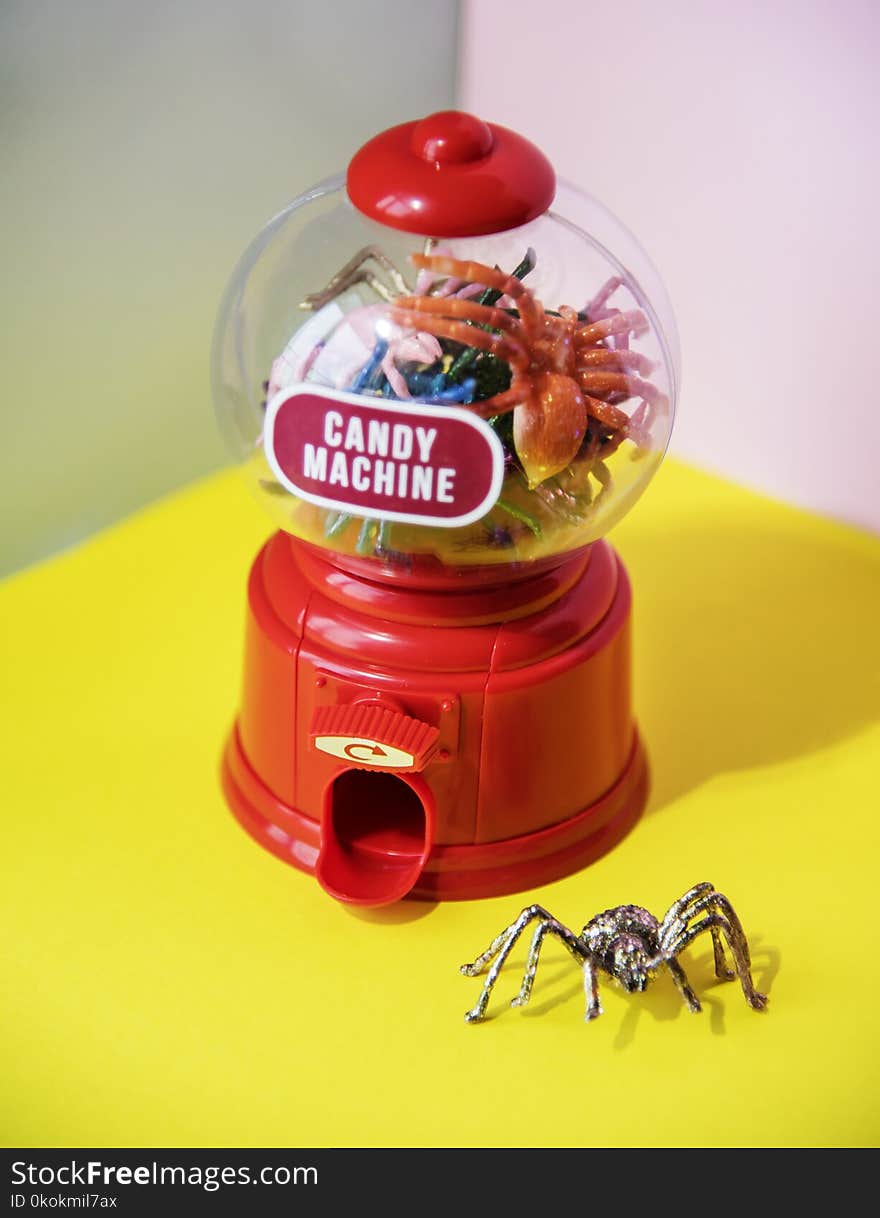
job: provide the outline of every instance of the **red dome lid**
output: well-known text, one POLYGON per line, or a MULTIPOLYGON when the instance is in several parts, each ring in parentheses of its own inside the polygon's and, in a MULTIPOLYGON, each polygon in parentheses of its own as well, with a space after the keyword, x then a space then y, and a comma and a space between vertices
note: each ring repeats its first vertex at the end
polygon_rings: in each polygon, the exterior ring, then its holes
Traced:
POLYGON ((419 121, 392 127, 367 142, 352 159, 347 174, 347 191, 353 204, 369 217, 391 227, 426 236, 445 237, 482 235, 518 227, 548 210, 555 193, 555 173, 548 160, 534 144, 510 130, 459 111, 441 111, 419 121))

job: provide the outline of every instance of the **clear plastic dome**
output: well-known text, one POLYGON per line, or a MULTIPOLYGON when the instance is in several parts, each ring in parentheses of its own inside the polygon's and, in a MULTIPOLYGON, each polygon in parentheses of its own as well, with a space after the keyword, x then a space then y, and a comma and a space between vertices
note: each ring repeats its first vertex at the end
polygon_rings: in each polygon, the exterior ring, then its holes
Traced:
POLYGON ((636 501, 662 460, 671 431, 678 376, 678 350, 673 315, 657 273, 632 236, 596 201, 561 184, 549 212, 519 228, 479 237, 428 239, 375 223, 351 205, 342 174, 308 191, 272 220, 245 253, 227 290, 214 335, 213 376, 217 411, 224 435, 261 500, 280 528, 336 554, 375 561, 377 575, 429 564, 452 568, 533 562, 583 547, 606 533, 636 501), (483 456, 497 465, 490 492, 471 510, 442 521, 428 510, 384 510, 382 496, 394 476, 441 496, 443 471, 430 471, 429 422, 461 419, 464 412, 490 435, 483 456), (300 410, 298 390, 346 405, 334 427, 308 445, 309 485, 287 477, 276 449, 279 409, 300 410), (379 422, 351 424, 353 405, 360 401, 410 421, 422 411, 427 423, 400 440, 379 422), (353 484, 368 488, 369 506, 351 490, 353 484))

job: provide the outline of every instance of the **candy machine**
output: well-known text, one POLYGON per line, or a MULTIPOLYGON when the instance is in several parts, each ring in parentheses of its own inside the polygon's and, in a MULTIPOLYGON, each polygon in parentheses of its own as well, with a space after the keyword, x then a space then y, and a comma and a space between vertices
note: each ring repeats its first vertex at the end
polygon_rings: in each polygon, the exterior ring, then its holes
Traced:
POLYGON ((630 587, 624 567, 604 536, 640 496, 662 459, 671 429, 678 377, 675 325, 663 286, 635 240, 597 201, 559 182, 536 146, 505 128, 453 110, 392 128, 365 144, 343 173, 303 193, 257 236, 232 277, 217 323, 212 367, 218 416, 233 453, 278 528, 257 556, 250 573, 243 691, 223 762, 224 791, 238 820, 267 850, 315 877, 332 898, 372 906, 406 897, 471 898, 528 888, 582 867, 618 841, 636 821, 646 799, 647 769, 630 695, 630 587))

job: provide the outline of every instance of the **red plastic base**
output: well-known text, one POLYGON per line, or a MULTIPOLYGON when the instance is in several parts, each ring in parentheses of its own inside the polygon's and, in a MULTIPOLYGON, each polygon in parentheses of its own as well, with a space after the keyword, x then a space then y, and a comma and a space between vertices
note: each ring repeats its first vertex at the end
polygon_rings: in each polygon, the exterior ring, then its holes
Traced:
MULTIPOLYGON (((595 861, 619 842, 639 819, 648 795, 648 770, 645 752, 636 733, 630 759, 618 782, 599 800, 564 821, 540 831, 481 846, 435 846, 420 871, 420 878, 404 895, 428 900, 473 899, 509 894, 557 880, 595 861)), ((279 802, 254 774, 242 752, 236 729, 229 738, 223 760, 222 777, 225 796, 237 820, 257 842, 280 859, 314 876, 321 842, 320 823, 279 802)), ((358 864, 362 867, 369 863, 367 850, 362 852, 358 864)), ((403 871, 409 860, 402 860, 403 871)))
POLYGON ((353 905, 385 905, 411 894, 428 899, 492 896, 540 884, 578 869, 608 850, 635 822, 647 796, 647 773, 630 706, 630 590, 625 570, 607 543, 521 570, 508 568, 445 571, 334 560, 279 533, 260 552, 251 570, 244 685, 239 716, 224 759, 224 787, 235 814, 252 836, 278 857, 313 875, 330 896, 353 905))

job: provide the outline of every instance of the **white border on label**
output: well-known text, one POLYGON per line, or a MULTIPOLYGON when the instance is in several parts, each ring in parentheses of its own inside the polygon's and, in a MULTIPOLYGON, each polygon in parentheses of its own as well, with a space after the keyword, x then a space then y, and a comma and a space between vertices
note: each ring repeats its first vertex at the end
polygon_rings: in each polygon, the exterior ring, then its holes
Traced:
POLYGON ((305 383, 300 383, 280 390, 267 405, 264 429, 263 447, 268 463, 279 482, 293 495, 316 505, 335 509, 360 518, 385 520, 448 528, 462 527, 481 519, 496 503, 501 491, 504 475, 504 452, 499 437, 486 422, 462 407, 437 405, 419 402, 392 402, 305 383), (477 430, 489 444, 493 467, 489 491, 479 505, 466 514, 455 517, 440 517, 403 513, 359 506, 302 490, 286 476, 277 461, 274 450, 274 429, 277 416, 283 404, 302 392, 336 402, 398 414, 415 415, 426 418, 453 418, 477 430))

